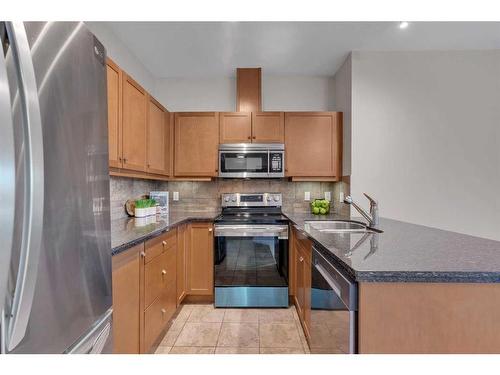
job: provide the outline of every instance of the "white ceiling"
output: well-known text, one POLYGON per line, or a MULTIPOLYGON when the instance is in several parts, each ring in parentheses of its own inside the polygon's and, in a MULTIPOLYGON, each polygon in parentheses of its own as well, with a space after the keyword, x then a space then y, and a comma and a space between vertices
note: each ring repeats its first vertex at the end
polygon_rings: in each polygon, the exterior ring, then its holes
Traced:
POLYGON ((154 76, 161 78, 171 77, 234 76, 236 67, 262 67, 265 75, 333 75, 351 50, 411 50, 442 49, 500 49, 500 22, 411 22, 408 28, 400 30, 398 22, 106 22, 112 31, 125 43, 154 76))

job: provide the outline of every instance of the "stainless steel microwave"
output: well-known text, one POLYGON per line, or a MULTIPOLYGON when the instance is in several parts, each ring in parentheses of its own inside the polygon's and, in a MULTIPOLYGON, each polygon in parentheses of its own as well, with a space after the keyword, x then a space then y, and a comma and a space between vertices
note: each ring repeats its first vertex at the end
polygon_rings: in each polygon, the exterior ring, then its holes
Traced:
POLYGON ((261 144, 243 143, 241 144, 221 144, 219 147, 219 177, 228 178, 279 178, 284 177, 284 144, 261 144))

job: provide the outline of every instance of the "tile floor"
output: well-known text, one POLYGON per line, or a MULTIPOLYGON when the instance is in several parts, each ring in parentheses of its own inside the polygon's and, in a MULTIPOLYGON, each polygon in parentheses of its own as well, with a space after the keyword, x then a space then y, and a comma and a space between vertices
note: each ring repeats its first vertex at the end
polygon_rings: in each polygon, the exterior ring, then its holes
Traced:
POLYGON ((154 354, 280 354, 305 354, 309 352, 306 340, 296 312, 295 307, 284 309, 216 309, 211 305, 190 304, 183 306, 154 354))

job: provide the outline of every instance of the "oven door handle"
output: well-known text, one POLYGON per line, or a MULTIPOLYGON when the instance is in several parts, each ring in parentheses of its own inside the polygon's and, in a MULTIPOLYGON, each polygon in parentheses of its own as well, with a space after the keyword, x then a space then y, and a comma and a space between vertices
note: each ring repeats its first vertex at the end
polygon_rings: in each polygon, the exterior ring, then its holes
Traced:
POLYGON ((233 237, 237 236, 242 237, 253 237, 258 236, 273 237, 288 238, 288 226, 231 226, 227 225, 219 226, 215 225, 214 237, 222 237, 224 236, 233 237))

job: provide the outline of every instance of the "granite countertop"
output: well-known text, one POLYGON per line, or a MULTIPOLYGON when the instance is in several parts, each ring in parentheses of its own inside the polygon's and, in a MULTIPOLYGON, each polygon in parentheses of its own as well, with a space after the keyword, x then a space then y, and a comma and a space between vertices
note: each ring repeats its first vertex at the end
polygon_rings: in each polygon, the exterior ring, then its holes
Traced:
MULTIPOLYGON (((380 218, 380 228, 383 233, 344 233, 328 234, 319 232, 305 225, 305 221, 314 220, 349 219, 346 216, 332 215, 320 217, 309 214, 284 214, 316 244, 320 251, 352 276, 359 282, 469 282, 496 283, 500 282, 500 242, 414 224, 384 218, 380 218)), ((353 220, 365 221, 358 217, 353 220)))
POLYGON ((150 238, 154 237, 175 227, 187 221, 212 221, 221 213, 218 211, 191 211, 189 212, 171 212, 167 217, 150 219, 150 218, 139 219, 127 217, 111 221, 111 237, 112 255, 116 255, 133 246, 150 238))

